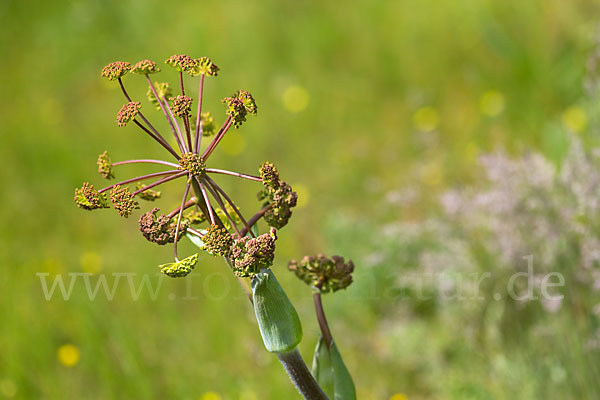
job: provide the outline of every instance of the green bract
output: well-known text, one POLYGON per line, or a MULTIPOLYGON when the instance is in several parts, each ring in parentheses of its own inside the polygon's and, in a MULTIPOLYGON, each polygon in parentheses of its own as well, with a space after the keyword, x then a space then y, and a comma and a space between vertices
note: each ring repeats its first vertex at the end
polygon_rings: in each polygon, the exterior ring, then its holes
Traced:
POLYGON ((188 275, 194 268, 198 258, 198 253, 195 254, 177 262, 164 264, 159 266, 161 273, 171 277, 184 277, 188 275))
POLYGON ((302 329, 300 320, 295 309, 274 275, 270 269, 264 269, 253 277, 251 284, 253 297, 254 309, 262 338, 265 346, 269 352, 280 353, 286 353, 292 351, 302 339, 302 329))

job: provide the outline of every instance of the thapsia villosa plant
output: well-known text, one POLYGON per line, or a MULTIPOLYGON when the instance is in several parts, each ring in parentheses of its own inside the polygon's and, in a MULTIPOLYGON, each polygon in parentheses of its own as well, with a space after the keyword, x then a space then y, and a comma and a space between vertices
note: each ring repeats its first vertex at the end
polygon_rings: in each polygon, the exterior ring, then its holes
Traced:
POLYGON ((352 281, 353 263, 338 256, 329 258, 322 255, 291 261, 288 268, 313 288, 315 308, 322 334, 314 354, 312 376, 296 348, 302 337, 302 328, 296 311, 270 268, 273 263, 277 231, 287 225, 297 201, 297 195, 288 183, 280 179, 279 172, 272 163, 264 162, 260 167, 258 176, 207 166, 209 158, 231 127, 239 128, 249 115, 257 115, 256 101, 249 92, 241 90, 222 100, 226 110, 226 119, 217 130, 213 116, 202 109, 204 78, 218 75, 219 68, 207 57, 193 58, 186 55, 175 55, 164 61, 177 71, 179 76, 178 95, 168 83, 154 82, 150 76, 161 71, 154 61, 144 60, 132 65, 127 62, 114 62, 103 68, 100 75, 118 83, 127 101, 116 115, 119 128, 133 123, 165 149, 175 160, 138 159, 112 162, 106 151, 97 158, 98 172, 107 180, 115 178, 114 168, 125 164, 148 163, 169 169, 123 180, 98 190, 87 181, 75 191, 75 202, 80 208, 88 210, 113 207, 126 219, 139 207, 138 199, 152 202, 162 194, 154 189, 166 182, 181 179, 185 182, 180 206, 164 215, 155 207, 140 216, 139 222, 140 230, 147 240, 162 245, 173 243, 174 261, 159 266, 161 272, 171 277, 184 277, 191 273, 198 260, 198 253, 179 259, 177 245, 184 235, 208 254, 222 256, 241 282, 253 304, 261 335, 267 350, 276 354, 298 389, 306 399, 352 399, 356 397, 353 383, 333 339, 322 307, 321 294, 346 288, 352 281), (263 208, 247 219, 229 195, 212 179, 218 175, 227 175, 263 184, 257 196, 263 208), (170 141, 155 128, 141 110, 141 102, 133 100, 123 85, 123 77, 129 73, 143 76, 148 84, 147 98, 166 118, 172 134, 170 141), (198 78, 198 98, 194 108, 194 99, 185 94, 184 74, 198 78), (262 218, 270 227, 268 232, 259 234, 257 222, 262 218), (205 147, 201 140, 211 138, 205 147), (152 180, 148 185, 142 182, 152 180))

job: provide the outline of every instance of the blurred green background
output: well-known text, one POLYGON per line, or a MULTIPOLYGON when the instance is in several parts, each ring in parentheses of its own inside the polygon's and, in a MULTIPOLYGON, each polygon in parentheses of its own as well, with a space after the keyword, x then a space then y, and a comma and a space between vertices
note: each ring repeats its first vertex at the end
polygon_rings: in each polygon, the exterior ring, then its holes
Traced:
MULTIPOLYGON (((285 399, 298 397, 274 356, 264 351, 251 308, 222 261, 203 255, 189 280, 163 280, 154 300, 146 289, 134 300, 124 276, 111 302, 101 291, 92 302, 79 276, 67 301, 57 294, 46 302, 38 273, 47 273, 47 279, 90 271, 92 286, 103 273, 112 284, 114 273, 134 273, 133 281, 138 287, 145 273, 156 287, 156 265, 169 261, 173 249, 146 242, 138 231, 137 216, 124 220, 111 210, 88 213, 73 205, 73 190, 86 179, 101 187, 95 164, 97 155, 107 149, 114 160, 165 157, 165 152, 133 127, 117 128, 114 119, 124 100, 116 84, 99 78, 100 68, 115 60, 165 59, 174 53, 210 57, 221 69, 218 78, 207 78, 204 107, 223 121, 222 98, 241 88, 253 92, 260 113, 226 138, 212 157, 211 165, 254 174, 262 161, 270 159, 298 192, 301 200, 289 225, 281 231, 274 270, 300 313, 306 333, 300 350, 308 361, 318 337, 310 290, 285 269, 288 260, 320 252, 353 258, 357 267, 354 286, 323 299, 334 334, 362 399, 411 399, 596 398, 600 392, 599 355, 589 341, 596 327, 591 316, 598 297, 593 290, 582 292, 578 307, 563 307, 556 314, 535 308, 535 328, 531 314, 507 314, 508 305, 489 316, 484 303, 436 306, 381 289, 406 271, 400 259, 444 240, 424 236, 407 247, 400 232, 381 239, 381 228, 393 223, 418 226, 439 213, 439 197, 450 187, 478 184, 478 155, 502 149, 517 157, 529 151, 539 152, 559 167, 569 148, 569 132, 576 133, 588 150, 598 144, 598 103, 584 88, 586 62, 596 47, 600 5, 592 0, 548 0, 264 1, 256 4, 237 0, 160 2, 155 0, 89 1, 1 1, 0 8, 1 33, 0 145, 2 194, 0 198, 0 398, 33 399, 285 399), (407 188, 416 188, 419 199, 400 204, 395 200, 407 188), (485 325, 482 336, 472 334, 473 327, 485 325)), ((255 199, 256 185, 225 178, 218 179, 250 215, 259 205, 255 199)), ((181 184, 162 189, 164 210, 179 203, 181 184)), ((145 98, 146 85, 138 76, 124 78, 132 97, 145 98)), ((165 65, 159 79, 174 83, 177 75, 165 65)), ((146 114, 164 130, 164 120, 146 104, 146 114)), ((149 169, 123 167, 120 177, 149 169)), ((493 272, 496 262, 487 258, 487 268, 493 272)), ((195 250, 185 242, 183 253, 195 250)))

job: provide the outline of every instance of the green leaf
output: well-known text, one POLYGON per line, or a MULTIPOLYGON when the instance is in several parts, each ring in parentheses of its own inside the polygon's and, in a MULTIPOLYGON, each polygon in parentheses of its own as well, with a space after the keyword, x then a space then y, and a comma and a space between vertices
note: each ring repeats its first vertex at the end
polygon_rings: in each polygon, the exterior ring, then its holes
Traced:
POLYGON ((282 353, 286 353, 293 350, 302 339, 302 329, 300 320, 294 307, 281 286, 270 269, 263 269, 252 278, 251 284, 253 296, 254 309, 262 338, 266 348, 269 352, 282 353))
POLYGON ((333 341, 329 350, 321 336, 316 347, 313 359, 312 373, 316 380, 327 395, 334 400, 356 400, 356 395, 355 387, 351 376, 344 363, 335 343, 333 341))
POLYGON ((312 374, 315 378, 324 392, 326 393, 329 398, 334 398, 334 392, 333 369, 330 354, 321 335, 318 341, 314 352, 312 368, 312 374))

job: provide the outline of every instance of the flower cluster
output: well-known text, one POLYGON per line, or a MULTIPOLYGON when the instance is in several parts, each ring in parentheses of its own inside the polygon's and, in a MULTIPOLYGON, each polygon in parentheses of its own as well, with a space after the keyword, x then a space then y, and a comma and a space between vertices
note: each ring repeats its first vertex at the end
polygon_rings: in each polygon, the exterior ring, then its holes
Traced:
POLYGON ((187 96, 183 95, 179 95, 174 97, 170 97, 169 99, 172 103, 172 110, 174 115, 182 118, 190 115, 193 99, 187 96))
POLYGON ((132 66, 130 72, 143 75, 148 74, 152 74, 160 72, 160 69, 154 61, 148 60, 142 60, 132 66))
POLYGON ((116 118, 118 126, 122 127, 126 126, 128 122, 131 122, 135 118, 139 111, 141 107, 141 102, 129 102, 122 106, 122 107, 118 113, 116 118))
POLYGON ((231 253, 231 247, 233 243, 233 238, 231 234, 225 228, 221 228, 215 225, 211 225, 206 231, 203 238, 204 250, 214 255, 218 255, 226 257, 229 257, 231 253))
POLYGON ((245 91, 240 90, 231 97, 227 97, 221 101, 227 106, 227 113, 232 120, 235 127, 238 128, 246 121, 246 116, 249 112, 252 116, 257 114, 257 106, 251 94, 245 91))
POLYGON ((109 207, 108 202, 105 195, 97 191, 91 183, 85 182, 82 187, 75 190, 75 195, 74 199, 78 207, 83 209, 90 210, 109 207))
POLYGON ((207 166, 207 161, 232 126, 239 128, 249 115, 257 115, 256 101, 249 92, 241 90, 221 101, 227 106, 224 120, 219 128, 212 114, 202 108, 203 89, 205 77, 217 75, 219 68, 207 57, 193 58, 186 55, 173 55, 164 62, 180 73, 178 85, 154 81, 150 76, 162 71, 155 61, 144 60, 131 64, 127 62, 113 62, 102 69, 101 76, 118 83, 126 102, 117 115, 118 126, 124 127, 133 121, 137 127, 167 151, 175 160, 137 159, 113 162, 106 151, 99 156, 97 162, 99 174, 106 179, 115 178, 114 169, 129 164, 148 164, 165 169, 126 179, 98 190, 88 181, 75 191, 75 201, 78 207, 88 210, 109 207, 106 191, 115 210, 126 219, 140 206, 137 199, 156 201, 162 194, 154 189, 165 183, 185 178, 180 206, 162 215, 158 206, 142 214, 139 220, 139 229, 147 240, 160 245, 173 243, 175 261, 159 266, 162 273, 174 277, 185 276, 190 273, 197 261, 198 254, 179 260, 176 246, 184 235, 189 236, 208 253, 228 258, 237 276, 251 277, 262 269, 270 267, 273 261, 276 235, 274 229, 260 236, 257 224, 261 218, 278 229, 286 224, 296 203, 296 195, 288 184, 279 179, 279 174, 272 164, 266 162, 261 168, 261 177, 207 166), (261 199, 267 202, 250 218, 245 218, 240 209, 215 180, 217 176, 227 176, 263 183, 265 189, 261 199), (171 136, 160 132, 142 111, 142 104, 127 92, 122 78, 130 72, 145 79, 148 85, 147 98, 166 119, 171 136), (182 73, 199 78, 198 95, 194 100, 186 91, 182 73), (204 146, 202 138, 212 137, 204 146), (173 93, 175 87, 180 93, 173 93))
POLYGON ((126 218, 132 213, 134 209, 139 209, 139 203, 134 200, 134 195, 130 191, 128 187, 123 187, 119 185, 115 185, 110 193, 110 198, 113 204, 114 208, 118 211, 120 215, 126 218))
POLYGON ((97 162, 98 167, 98 171, 102 177, 106 179, 110 179, 114 178, 114 174, 112 172, 112 165, 107 151, 104 151, 103 153, 99 155, 97 162))
POLYGON ((184 72, 192 76, 204 75, 211 76, 216 76, 219 69, 209 58, 203 57, 194 59, 186 55, 173 55, 166 60, 165 62, 180 72, 184 72))
POLYGON ((275 229, 271 228, 270 232, 259 236, 255 238, 243 237, 236 240, 233 246, 232 255, 234 262, 234 273, 240 277, 251 277, 263 269, 269 268, 273 262, 275 250, 275 242, 277 238, 275 229))
POLYGON ((343 257, 337 256, 327 257, 322 254, 314 256, 306 256, 299 262, 295 260, 290 261, 288 265, 288 269, 294 272, 298 278, 302 280, 306 283, 317 288, 322 293, 334 292, 338 290, 347 288, 353 282, 352 275, 354 268, 352 260, 345 261, 343 257))
POLYGON ((287 224, 292 214, 291 208, 295 207, 297 203, 297 193, 293 191, 289 184, 279 179, 279 173, 272 163, 264 162, 259 170, 264 187, 264 189, 258 193, 258 200, 264 200, 264 206, 268 208, 264 216, 264 220, 271 226, 280 229, 287 224))
MULTIPOLYGON (((140 217, 139 222, 140 230, 145 238, 149 241, 162 245, 169 243, 173 243, 175 240, 176 222, 172 218, 162 214, 158 216, 155 214, 161 209, 157 208, 154 208, 150 211, 145 213, 140 217)), ((178 242, 186 232, 190 222, 186 220, 180 225, 177 237, 178 242)))
POLYGON ((110 80, 115 80, 119 79, 125 75, 130 71, 130 63, 126 62, 117 61, 109 64, 103 68, 101 72, 101 76, 108 78, 110 80))

